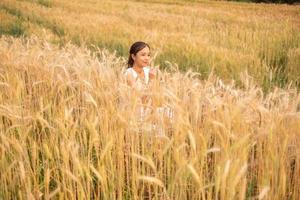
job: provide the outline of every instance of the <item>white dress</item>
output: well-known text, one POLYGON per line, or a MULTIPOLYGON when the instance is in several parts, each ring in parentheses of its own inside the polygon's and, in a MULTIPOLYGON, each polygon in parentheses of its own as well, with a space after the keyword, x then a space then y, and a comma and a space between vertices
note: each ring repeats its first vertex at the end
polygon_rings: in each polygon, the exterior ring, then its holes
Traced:
POLYGON ((144 75, 144 80, 140 79, 138 76, 137 72, 131 67, 129 68, 125 71, 125 75, 131 74, 134 78, 136 82, 135 83, 135 88, 138 90, 142 90, 146 88, 149 82, 149 78, 150 68, 148 67, 143 67, 144 75))
MULTIPOLYGON (((145 67, 143 68, 144 72, 144 80, 139 78, 137 72, 132 68, 127 68, 125 72, 125 77, 129 74, 131 74, 135 80, 134 86, 137 91, 142 92, 147 89, 147 87, 149 83, 149 77, 150 69, 149 67, 145 67)), ((167 116, 169 119, 173 118, 173 112, 170 108, 164 107, 159 107, 155 109, 158 115, 162 118, 158 121, 163 121, 163 117, 167 116)), ((151 108, 148 108, 152 106, 149 106, 144 105, 140 107, 139 106, 137 113, 139 117, 140 122, 144 122, 146 116, 150 114, 151 112, 151 108)), ((156 136, 163 136, 164 132, 163 127, 158 125, 157 123, 153 124, 154 123, 151 124, 143 123, 143 127, 149 127, 145 129, 149 129, 154 130, 157 132, 156 136)), ((147 103, 151 104, 151 100, 147 103)))
MULTIPOLYGON (((131 74, 135 80, 134 87, 138 92, 142 93, 146 92, 146 90, 148 87, 149 82, 149 78, 150 68, 148 67, 143 67, 144 74, 144 78, 143 79, 139 78, 139 77, 136 71, 131 67, 129 68, 127 68, 125 72, 125 74, 126 78, 128 74, 131 74)), ((150 112, 146 105, 142 105, 144 106, 140 106, 138 110, 138 114, 140 117, 141 122, 145 116, 149 112, 150 112)))

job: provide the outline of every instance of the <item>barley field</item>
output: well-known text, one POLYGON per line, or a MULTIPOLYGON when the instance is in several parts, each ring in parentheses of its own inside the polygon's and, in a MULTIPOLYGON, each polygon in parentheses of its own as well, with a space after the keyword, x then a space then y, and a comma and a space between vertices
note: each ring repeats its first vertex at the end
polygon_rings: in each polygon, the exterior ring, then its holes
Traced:
POLYGON ((1 0, 0 6, 0 199, 99 199, 218 200, 244 199, 275 200, 300 200, 300 118, 299 67, 300 15, 299 6, 224 2, 171 0, 112 1, 1 0), (123 72, 126 66, 127 51, 131 43, 139 39, 147 41, 151 45, 153 57, 152 65, 162 65, 157 78, 149 87, 147 93, 153 103, 145 106, 139 103, 140 94, 134 92, 125 84, 123 72), (147 112, 141 116, 139 110, 144 106, 147 112))
POLYGON ((299 111, 300 95, 295 88, 277 89, 265 95, 248 74, 241 74, 243 89, 237 88, 234 83, 226 84, 212 73, 206 81, 199 80, 197 73, 191 71, 183 73, 174 68, 172 72, 163 71, 159 74, 159 78, 152 86, 155 92, 148 92, 153 99, 152 111, 141 121, 137 113, 139 94, 132 93, 122 79, 122 67, 126 64, 123 59, 103 50, 92 52, 87 48, 79 47, 69 44, 62 48, 35 37, 17 39, 3 36, 0 41, 1 78, 0 85, 0 199, 173 199, 296 199, 300 199, 300 115, 299 111), (162 106, 172 109, 172 114, 155 112, 162 106))

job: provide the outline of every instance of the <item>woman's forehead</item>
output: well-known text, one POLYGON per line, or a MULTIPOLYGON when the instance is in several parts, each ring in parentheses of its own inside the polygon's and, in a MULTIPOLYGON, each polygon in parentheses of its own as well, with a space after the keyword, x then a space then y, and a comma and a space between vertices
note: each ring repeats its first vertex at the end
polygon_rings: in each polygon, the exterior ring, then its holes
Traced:
POLYGON ((139 53, 149 53, 150 51, 149 47, 145 46, 147 47, 145 47, 138 52, 139 53))

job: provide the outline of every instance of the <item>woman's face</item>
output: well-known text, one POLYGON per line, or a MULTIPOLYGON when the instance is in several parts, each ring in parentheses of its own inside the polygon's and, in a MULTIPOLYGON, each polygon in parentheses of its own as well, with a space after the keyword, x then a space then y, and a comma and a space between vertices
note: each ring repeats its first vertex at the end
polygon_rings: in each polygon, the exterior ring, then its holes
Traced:
POLYGON ((150 49, 146 46, 135 55, 132 55, 133 61, 134 59, 134 64, 132 65, 139 67, 145 67, 149 65, 150 59, 150 49))

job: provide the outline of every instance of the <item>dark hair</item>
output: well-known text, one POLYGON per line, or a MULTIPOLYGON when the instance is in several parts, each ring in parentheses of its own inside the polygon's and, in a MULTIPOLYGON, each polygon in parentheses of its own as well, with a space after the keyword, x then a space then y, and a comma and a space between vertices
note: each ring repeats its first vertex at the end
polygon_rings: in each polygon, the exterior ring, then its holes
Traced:
POLYGON ((132 54, 135 55, 141 50, 145 48, 146 47, 148 47, 150 50, 150 46, 146 43, 141 41, 136 41, 138 42, 133 43, 130 48, 128 62, 128 68, 133 67, 134 59, 133 61, 132 54))

